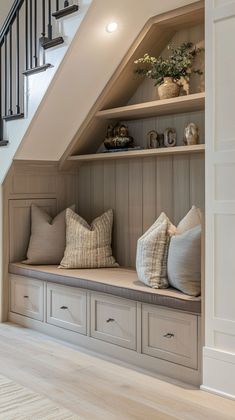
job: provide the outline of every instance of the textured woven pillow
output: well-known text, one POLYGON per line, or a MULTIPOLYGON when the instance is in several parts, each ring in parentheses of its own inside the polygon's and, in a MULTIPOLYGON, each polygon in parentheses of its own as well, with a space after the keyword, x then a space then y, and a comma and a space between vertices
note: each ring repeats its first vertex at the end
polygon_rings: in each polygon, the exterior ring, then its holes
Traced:
POLYGON ((175 228, 167 217, 163 212, 159 217, 155 222, 141 238, 139 238, 137 245, 136 268, 138 276, 140 281, 153 288, 167 288, 169 285, 167 278, 167 257, 170 238, 175 232, 175 228))
POLYGON ((181 234, 177 234, 171 238, 169 249, 167 269, 168 273, 168 277, 170 285, 186 294, 193 296, 198 296, 201 292, 201 226, 200 225, 188 230, 181 234))
POLYGON ((103 215, 97 218, 89 225, 85 220, 70 209, 66 209, 66 247, 63 259, 60 264, 60 268, 90 268, 113 267, 118 266, 112 254, 111 243, 112 239, 113 210, 106 211, 103 215))
MULTIPOLYGON (((31 234, 27 254, 27 259, 22 263, 33 265, 52 264, 59 264, 64 254, 66 238, 65 210, 58 214, 54 219, 43 209, 32 204, 31 209, 31 234)), ((75 205, 70 207, 75 209, 75 205)))
POLYGON ((193 205, 192 207, 186 215, 180 222, 177 227, 176 232, 176 234, 180 234, 185 232, 190 229, 194 228, 196 226, 201 225, 202 221, 202 214, 200 209, 193 205))

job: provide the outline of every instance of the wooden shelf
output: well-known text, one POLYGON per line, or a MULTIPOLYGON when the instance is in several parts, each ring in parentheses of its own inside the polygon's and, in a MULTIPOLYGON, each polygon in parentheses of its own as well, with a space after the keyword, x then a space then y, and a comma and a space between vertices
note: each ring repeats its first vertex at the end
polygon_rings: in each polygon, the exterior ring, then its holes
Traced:
POLYGON ((67 159, 70 161, 78 161, 83 162, 103 160, 133 158, 141 158, 153 156, 161 156, 172 155, 196 153, 204 153, 205 149, 205 144, 198 144, 200 145, 188 146, 180 146, 165 148, 136 150, 124 152, 120 152, 100 153, 83 155, 71 156, 67 159))
POLYGON ((137 104, 120 107, 111 109, 103 110, 96 113, 96 117, 104 119, 118 119, 125 120, 139 118, 147 118, 157 116, 173 114, 189 112, 204 110, 205 106, 205 92, 201 93, 198 93, 165 100, 159 100, 137 104))

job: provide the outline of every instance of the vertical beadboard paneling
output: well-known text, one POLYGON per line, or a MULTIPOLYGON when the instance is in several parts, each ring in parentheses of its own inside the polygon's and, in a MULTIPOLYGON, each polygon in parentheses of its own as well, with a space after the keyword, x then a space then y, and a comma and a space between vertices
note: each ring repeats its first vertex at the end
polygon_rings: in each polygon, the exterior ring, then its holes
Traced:
POLYGON ((143 168, 143 233, 152 225, 156 218, 156 199, 157 195, 156 176, 156 158, 155 157, 151 158, 147 158, 143 159, 143 164, 142 162, 143 168))
POLYGON ((122 161, 116 161, 116 184, 115 188, 116 192, 116 206, 115 210, 114 233, 113 243, 114 245, 114 254, 116 257, 119 264, 127 266, 130 265, 129 253, 130 249, 129 242, 129 184, 128 180, 129 178, 129 164, 127 160, 122 161))
POLYGON ((142 159, 135 159, 129 161, 129 232, 130 254, 130 262, 131 266, 135 266, 136 252, 136 247, 138 238, 142 235, 143 229, 143 163, 142 159))
POLYGON ((105 162, 104 165, 104 195, 103 194, 104 202, 104 210, 112 209, 115 210, 116 204, 116 169, 115 162, 105 162))
POLYGON ((161 158, 157 157, 156 160, 156 187, 157 193, 155 206, 156 206, 155 213, 157 218, 161 212, 165 212, 172 221, 174 217, 174 209, 173 196, 174 198, 173 189, 173 166, 172 157, 165 157, 161 158))
POLYGON ((89 222, 91 221, 91 165, 89 164, 85 164, 80 167, 78 175, 78 212, 81 216, 82 217, 89 222))
POLYGON ((189 156, 174 156, 173 161, 173 187, 172 192, 174 196, 173 200, 174 214, 174 222, 177 224, 184 215, 186 214, 190 207, 190 173, 189 156))
POLYGON ((93 219, 99 216, 103 213, 104 209, 104 163, 102 162, 96 162, 92 164, 92 185, 91 189, 92 193, 91 197, 92 207, 91 206, 92 219, 93 219))
POLYGON ((201 157, 196 155, 192 155, 190 158, 190 206, 194 204, 202 209, 204 209, 205 203, 205 166, 204 161, 201 157))
POLYGON ((171 157, 152 157, 141 159, 120 160, 107 162, 100 164, 88 164, 81 167, 79 178, 79 211, 82 216, 89 221, 107 209, 111 207, 114 211, 113 252, 119 263, 126 266, 135 266, 136 247, 138 238, 150 227, 163 210, 176 225, 194 203, 204 209, 204 155, 184 155, 171 157))

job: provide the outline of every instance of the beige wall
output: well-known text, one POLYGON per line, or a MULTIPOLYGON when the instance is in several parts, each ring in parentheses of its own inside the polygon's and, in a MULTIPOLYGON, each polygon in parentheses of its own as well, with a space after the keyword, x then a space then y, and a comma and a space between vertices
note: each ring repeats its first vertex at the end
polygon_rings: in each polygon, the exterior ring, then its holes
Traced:
POLYGON ((94 0, 92 5, 75 38, 61 66, 47 92, 30 127, 27 132, 16 155, 17 159, 59 160, 98 97, 113 74, 125 54, 149 18, 155 15, 195 2, 194 0, 168 0, 164 1, 148 0, 144 1, 134 0, 94 0), (104 30, 106 24, 114 19, 119 25, 118 31, 110 35, 104 30))

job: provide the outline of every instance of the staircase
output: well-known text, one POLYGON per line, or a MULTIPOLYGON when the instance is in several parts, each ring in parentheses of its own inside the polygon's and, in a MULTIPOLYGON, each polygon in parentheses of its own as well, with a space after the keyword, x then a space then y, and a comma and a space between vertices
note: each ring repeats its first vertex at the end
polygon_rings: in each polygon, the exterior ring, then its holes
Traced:
MULTIPOLYGON (((7 18, 0 32, 1 47, 0 84, 1 95, 0 108, 0 184, 2 184, 14 158, 16 153, 21 147, 26 136, 31 135, 32 127, 37 120, 39 111, 44 108, 49 93, 53 88, 72 48, 71 44, 81 31, 80 27, 90 8, 93 0, 74 0, 70 1, 54 0, 15 0, 7 18)), ((47 114, 47 121, 45 127, 50 122, 52 109, 47 114)), ((64 101, 64 93, 58 101, 64 101)), ((40 147, 43 151, 43 146, 40 138, 40 147)))
POLYGON ((6 129, 7 123, 11 121, 25 118, 27 110, 26 96, 25 95, 28 77, 36 73, 45 72, 53 66, 48 60, 46 52, 51 49, 54 49, 64 43, 64 39, 59 32, 61 27, 59 23, 66 16, 78 12, 79 8, 77 2, 57 0, 15 0, 8 16, 0 32, 0 90, 1 94, 0 109, 0 146, 7 146, 11 139, 6 138, 6 129))

